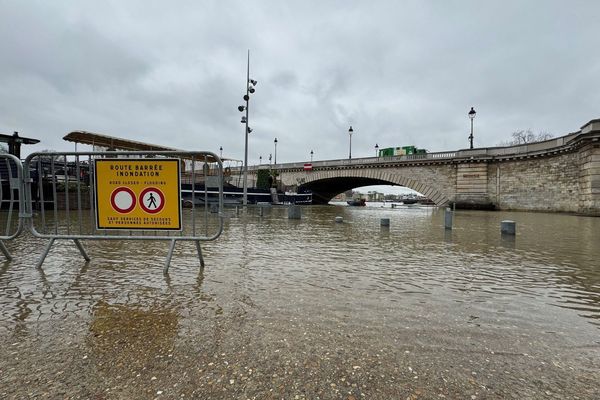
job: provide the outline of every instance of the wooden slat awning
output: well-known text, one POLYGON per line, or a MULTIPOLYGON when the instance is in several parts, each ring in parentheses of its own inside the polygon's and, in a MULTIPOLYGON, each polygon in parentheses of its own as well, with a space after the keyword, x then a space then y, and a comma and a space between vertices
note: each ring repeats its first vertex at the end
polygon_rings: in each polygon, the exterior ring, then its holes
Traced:
MULTIPOLYGON (((141 142, 117 137, 95 133, 84 131, 73 131, 63 137, 64 140, 93 146, 105 147, 111 151, 176 151, 185 152, 186 150, 179 149, 158 145, 141 142)), ((233 159, 221 158, 222 161, 238 161, 233 159)), ((213 157, 207 161, 212 162, 216 161, 213 157)))
POLYGON ((132 151, 183 151, 178 149, 169 147, 151 144, 127 139, 100 134, 84 131, 73 131, 63 137, 64 140, 94 146, 104 147, 111 150, 132 151))

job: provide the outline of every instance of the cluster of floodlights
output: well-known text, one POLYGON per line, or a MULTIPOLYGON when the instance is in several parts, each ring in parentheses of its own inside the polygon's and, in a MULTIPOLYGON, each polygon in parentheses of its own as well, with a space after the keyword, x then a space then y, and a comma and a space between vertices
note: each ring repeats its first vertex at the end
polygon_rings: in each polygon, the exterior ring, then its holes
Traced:
MULTIPOLYGON (((246 111, 246 115, 242 116, 240 123, 248 125, 248 104, 250 97, 249 95, 255 93, 255 86, 257 85, 257 81, 249 78, 247 85, 247 93, 243 97, 243 98, 247 105, 242 105, 238 106, 238 111, 242 112, 246 111)), ((246 126, 247 133, 251 133, 252 129, 248 126, 246 126)))

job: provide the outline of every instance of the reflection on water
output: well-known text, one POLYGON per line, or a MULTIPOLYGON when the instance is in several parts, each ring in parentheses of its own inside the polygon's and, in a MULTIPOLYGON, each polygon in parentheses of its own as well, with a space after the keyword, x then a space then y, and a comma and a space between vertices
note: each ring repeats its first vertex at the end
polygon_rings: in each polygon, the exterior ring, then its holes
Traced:
POLYGON ((203 337, 196 358, 228 346, 244 352, 258 341, 255 331, 272 341, 289 332, 319 341, 323 332, 338 332, 355 346, 367 343, 395 346, 396 339, 417 348, 465 350, 465 337, 477 336, 483 352, 495 347, 497 352, 506 345, 505 335, 542 338, 514 342, 527 354, 531 345, 540 352, 561 349, 561 357, 579 359, 580 350, 600 346, 600 218, 532 213, 458 211, 451 231, 443 229, 443 210, 427 207, 384 207, 372 204, 366 207, 316 206, 302 208, 302 220, 288 220, 286 208, 272 207, 261 213, 255 207, 238 215, 230 209, 223 235, 214 242, 202 244, 207 269, 200 273, 193 243, 178 243, 168 277, 161 274, 169 244, 165 242, 100 241, 83 243, 92 259, 86 264, 72 242, 59 240, 48 256, 42 270, 33 268, 46 242, 26 235, 6 244, 16 260, 0 265, 0 336, 27 339, 57 322, 74 321, 88 332, 82 339, 99 365, 125 364, 134 356, 137 367, 151 363, 154 356, 168 357, 172 349, 189 337, 203 337), (517 221, 517 237, 501 236, 500 221, 507 219, 517 221), (390 228, 380 226, 380 218, 390 218, 390 228), (344 223, 335 223, 336 216, 342 216, 344 223), (398 337, 404 331, 412 334, 398 337))
MULTIPOLYGON (((391 302, 461 302, 467 289, 479 302, 496 301, 501 294, 508 300, 538 303, 573 310, 593 324, 600 320, 600 273, 597 261, 600 257, 600 220, 596 218, 532 213, 456 212, 452 231, 443 229, 443 211, 427 207, 383 207, 372 204, 368 207, 305 207, 301 221, 288 220, 284 208, 271 208, 262 217, 256 208, 238 217, 232 210, 224 235, 215 242, 204 244, 209 278, 253 296, 265 291, 273 294, 309 290, 314 287, 330 287, 338 293, 391 302), (517 220, 517 236, 500 235, 500 222, 503 218, 517 220), (391 227, 380 227, 380 218, 389 218, 391 227), (344 223, 335 223, 335 216, 343 216, 344 223)), ((174 300, 193 307, 194 293, 199 292, 197 263, 193 243, 180 242, 176 248, 171 275, 166 281, 160 272, 168 249, 167 242, 96 241, 84 243, 93 260, 86 264, 71 241, 61 241, 53 248, 42 270, 32 268, 44 242, 26 235, 8 243, 16 261, 3 264, 0 270, 0 320, 3 329, 9 329, 11 322, 50 319, 67 312, 84 315, 90 314, 97 301, 109 298, 112 303, 152 302, 167 295, 174 300)), ((328 297, 318 300, 330 306, 328 297)))

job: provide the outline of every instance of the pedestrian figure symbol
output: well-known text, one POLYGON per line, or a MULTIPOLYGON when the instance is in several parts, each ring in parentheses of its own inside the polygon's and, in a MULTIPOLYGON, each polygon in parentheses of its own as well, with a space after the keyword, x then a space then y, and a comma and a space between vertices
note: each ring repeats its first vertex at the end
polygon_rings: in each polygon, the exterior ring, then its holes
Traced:
POLYGON ((149 197, 149 199, 148 208, 152 208, 156 209, 157 208, 156 201, 152 192, 150 192, 149 197))
POLYGON ((156 214, 160 212, 163 208, 165 204, 165 199, 164 195, 160 189, 153 187, 144 189, 139 196, 140 205, 143 210, 144 211, 151 214, 156 214))

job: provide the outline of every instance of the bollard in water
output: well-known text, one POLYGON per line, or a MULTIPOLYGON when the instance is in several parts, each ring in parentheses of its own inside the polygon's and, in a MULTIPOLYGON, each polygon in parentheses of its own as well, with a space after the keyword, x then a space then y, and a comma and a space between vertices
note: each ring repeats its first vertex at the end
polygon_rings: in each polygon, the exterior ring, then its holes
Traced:
POLYGON ((218 209, 219 205, 215 203, 211 203, 210 206, 210 213, 218 213, 218 209))
POLYGON ((380 226, 385 227, 389 227, 390 225, 390 219, 388 218, 381 218, 380 221, 380 226))
POLYGON ((514 221, 508 220, 505 220, 501 221, 501 234, 506 235, 513 235, 513 237, 516 233, 516 224, 514 221))
POLYGON ((239 208, 240 207, 236 206, 236 215, 239 215, 239 208))
POLYGON ((342 223, 343 221, 343 217, 341 216, 336 216, 335 218, 335 222, 338 223, 342 223))
POLYGON ((301 219, 301 210, 300 206, 294 205, 290 205, 288 208, 288 219, 301 219))
POLYGON ((445 211, 445 229, 449 229, 450 230, 452 229, 453 219, 453 214, 452 210, 448 207, 445 211))
POLYGON ((391 204, 391 208, 396 208, 396 204, 392 203, 394 204, 391 204))
POLYGON ((264 207, 260 206, 262 207, 259 207, 259 211, 260 209, 259 213, 260 217, 263 217, 264 213, 264 207))

